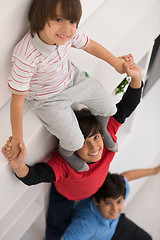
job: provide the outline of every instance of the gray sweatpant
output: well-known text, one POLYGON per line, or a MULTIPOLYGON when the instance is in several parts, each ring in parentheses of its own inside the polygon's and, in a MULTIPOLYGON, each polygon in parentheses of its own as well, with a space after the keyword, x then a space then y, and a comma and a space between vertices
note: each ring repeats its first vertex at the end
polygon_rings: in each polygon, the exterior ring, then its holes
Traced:
POLYGON ((74 103, 80 103, 84 105, 89 108, 93 115, 108 116, 113 115, 116 111, 116 107, 113 100, 112 96, 106 92, 99 82, 94 79, 90 77, 86 77, 84 72, 80 71, 76 66, 74 72, 74 76, 69 86, 63 91, 48 99, 44 100, 29 100, 31 106, 34 111, 39 117, 48 130, 60 140, 60 146, 65 149, 69 151, 75 151, 79 149, 83 146, 84 142, 84 138, 73 110, 70 106, 74 103))

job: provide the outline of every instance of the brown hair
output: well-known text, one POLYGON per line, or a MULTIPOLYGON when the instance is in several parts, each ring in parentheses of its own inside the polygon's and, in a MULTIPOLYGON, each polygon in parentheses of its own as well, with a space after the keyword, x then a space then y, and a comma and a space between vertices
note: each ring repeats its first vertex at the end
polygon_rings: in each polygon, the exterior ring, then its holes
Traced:
POLYGON ((103 132, 100 124, 95 117, 90 111, 89 109, 85 108, 82 109, 78 111, 74 111, 79 124, 81 130, 84 136, 84 138, 90 137, 98 133, 100 133, 103 137, 103 132))
POLYGON ((108 174, 103 184, 99 190, 93 195, 97 202, 99 203, 101 199, 105 201, 106 198, 110 198, 115 199, 119 198, 121 195, 125 199, 126 192, 126 188, 124 179, 122 175, 113 173, 114 174, 109 173, 108 174))
POLYGON ((77 27, 81 17, 82 11, 80 0, 33 0, 29 12, 28 17, 30 24, 30 29, 32 37, 33 37, 34 33, 43 30, 44 27, 47 22, 56 18, 56 11, 58 6, 62 7, 61 8, 62 14, 65 19, 73 21, 77 23, 77 27))

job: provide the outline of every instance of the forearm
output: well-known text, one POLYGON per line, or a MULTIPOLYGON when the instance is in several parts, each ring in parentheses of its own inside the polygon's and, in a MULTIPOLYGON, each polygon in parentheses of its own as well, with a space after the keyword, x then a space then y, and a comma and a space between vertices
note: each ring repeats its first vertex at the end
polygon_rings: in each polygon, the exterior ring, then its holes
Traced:
POLYGON ((156 169, 154 168, 150 168, 146 169, 137 169, 124 172, 120 175, 122 175, 129 181, 140 178, 147 176, 154 175, 156 174, 156 169))
POLYGON ((46 163, 42 163, 44 162, 36 164, 33 166, 27 166, 28 168, 28 174, 24 176, 20 177, 20 176, 16 174, 17 178, 23 182, 24 184, 29 185, 27 186, 33 185, 44 182, 54 182, 55 180, 55 174, 52 168, 46 163))
POLYGON ((127 90, 123 96, 120 102, 116 104, 117 108, 117 111, 114 117, 119 123, 124 123, 126 118, 130 116, 140 102, 141 98, 142 89, 143 85, 143 83, 141 80, 140 83, 137 84, 134 82, 134 86, 137 86, 134 88, 131 87, 133 86, 131 83, 128 87, 127 90), (139 88, 135 88, 138 86, 139 86, 139 88))
POLYGON ((12 94, 11 107, 10 105, 11 117, 11 121, 12 133, 12 137, 13 139, 19 141, 17 142, 22 142, 23 138, 23 108, 25 95, 18 95, 12 94))
POLYGON ((118 58, 116 57, 106 49, 98 43, 90 39, 90 41, 88 45, 84 48, 84 52, 85 51, 93 55, 94 56, 99 58, 105 61, 111 65, 111 66, 116 67, 116 66, 118 63, 118 58))

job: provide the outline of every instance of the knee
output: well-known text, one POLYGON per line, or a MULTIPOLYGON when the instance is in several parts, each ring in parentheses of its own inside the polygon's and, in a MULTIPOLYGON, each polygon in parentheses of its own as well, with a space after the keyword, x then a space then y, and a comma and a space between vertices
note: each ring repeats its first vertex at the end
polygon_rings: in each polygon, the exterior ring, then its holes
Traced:
POLYGON ((75 152, 76 151, 81 148, 82 148, 82 147, 84 143, 84 138, 82 133, 81 132, 79 133, 75 133, 71 134, 73 133, 68 134, 68 137, 66 138, 60 139, 60 143, 59 141, 60 146, 66 150, 75 152))

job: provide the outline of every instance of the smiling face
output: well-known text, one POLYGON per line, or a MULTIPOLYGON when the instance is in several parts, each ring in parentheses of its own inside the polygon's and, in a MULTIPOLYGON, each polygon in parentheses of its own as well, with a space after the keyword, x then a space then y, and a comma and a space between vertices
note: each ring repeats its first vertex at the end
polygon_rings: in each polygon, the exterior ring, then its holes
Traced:
POLYGON ((102 216, 106 219, 108 219, 115 220, 119 215, 122 211, 124 206, 124 200, 123 196, 121 196, 116 199, 111 198, 101 199, 100 200, 98 203, 94 197, 93 198, 94 202, 102 216))
POLYGON ((85 140, 84 144, 82 148, 76 151, 76 154, 86 162, 88 163, 92 163, 96 162, 100 160, 102 156, 104 145, 102 135, 98 132, 97 134, 88 136, 85 140))
POLYGON ((57 12, 55 19, 51 20, 48 21, 45 25, 43 29, 38 33, 41 40, 47 44, 52 45, 56 45, 54 44, 60 45, 64 45, 67 41, 73 37, 76 31, 77 23, 71 20, 68 20, 63 17, 60 7, 57 7, 57 12))

